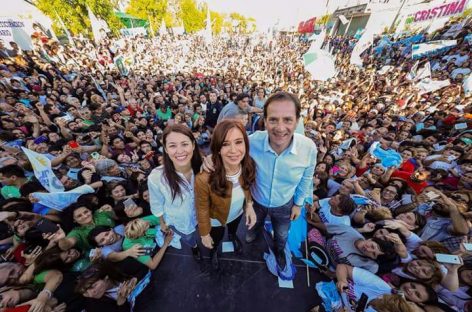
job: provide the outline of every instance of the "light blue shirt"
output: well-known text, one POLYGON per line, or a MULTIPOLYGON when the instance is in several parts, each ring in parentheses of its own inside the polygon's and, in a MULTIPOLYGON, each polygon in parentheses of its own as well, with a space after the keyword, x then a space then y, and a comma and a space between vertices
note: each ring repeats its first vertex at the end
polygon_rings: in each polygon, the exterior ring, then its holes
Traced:
POLYGON ((194 176, 192 173, 191 183, 188 183, 184 176, 182 174, 178 173, 184 180, 184 185, 181 185, 181 196, 177 195, 173 201, 172 196, 171 189, 164 175, 163 165, 152 171, 148 178, 148 185, 149 191, 151 212, 158 217, 163 217, 167 225, 173 225, 177 230, 186 235, 195 232, 197 223, 194 196, 194 176))
POLYGON ((313 176, 316 163, 317 150, 313 141, 300 134, 295 133, 292 142, 287 149, 279 155, 272 149, 270 145, 267 131, 258 131, 249 136, 250 140, 250 154, 256 164, 256 179, 251 189, 252 196, 256 202, 266 207, 279 207, 289 202, 292 197, 294 198, 294 204, 299 206, 303 205, 305 198, 312 197, 313 176))

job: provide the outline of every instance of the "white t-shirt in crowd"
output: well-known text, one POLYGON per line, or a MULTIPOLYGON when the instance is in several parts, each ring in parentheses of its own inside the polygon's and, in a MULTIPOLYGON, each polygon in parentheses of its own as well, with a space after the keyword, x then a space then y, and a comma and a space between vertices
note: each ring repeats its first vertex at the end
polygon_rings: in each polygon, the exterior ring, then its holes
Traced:
MULTIPOLYGON (((353 271, 353 280, 348 281, 348 287, 347 296, 342 296, 344 303, 345 307, 348 307, 348 311, 353 311, 350 303, 357 303, 360 299, 363 293, 367 295, 368 299, 368 303, 373 300, 382 296, 386 294, 391 294, 392 289, 390 285, 383 280, 378 276, 366 270, 354 266, 353 271)), ((367 305, 365 312, 374 312, 376 311, 372 308, 367 305)))
POLYGON ((331 213, 331 207, 329 203, 330 198, 326 198, 319 201, 320 208, 319 209, 318 214, 321 220, 324 224, 343 224, 349 226, 351 225, 351 220, 349 216, 337 216, 331 213))

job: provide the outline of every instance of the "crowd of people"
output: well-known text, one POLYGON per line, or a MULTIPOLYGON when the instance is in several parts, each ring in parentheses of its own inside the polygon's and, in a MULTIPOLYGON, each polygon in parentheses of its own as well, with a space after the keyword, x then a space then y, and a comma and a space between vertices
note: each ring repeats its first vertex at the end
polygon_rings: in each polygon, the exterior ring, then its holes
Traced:
MULTIPOLYGON (((472 311, 472 265, 469 241, 472 217, 472 114, 471 95, 466 93, 461 83, 471 72, 471 24, 466 24, 454 35, 458 45, 440 53, 419 59, 419 67, 429 61, 433 80, 450 79, 450 85, 430 92, 420 92, 411 73, 417 62, 411 59, 411 42, 392 38, 393 43, 374 53, 375 44, 362 55, 364 67, 350 65, 350 56, 356 40, 349 37, 328 37, 323 44, 335 55, 338 75, 326 82, 314 81, 304 69, 302 59, 310 44, 293 34, 279 34, 275 37, 237 35, 215 37, 210 43, 195 35, 106 39, 97 45, 85 40, 64 46, 42 34, 33 35, 34 51, 25 51, 0 41, 0 253, 0 307, 6 311, 129 311, 133 302, 163 258, 168 247, 187 249, 198 263, 208 251, 212 269, 220 271, 219 252, 226 228, 236 254, 265 234, 264 221, 268 216, 273 227, 275 274, 289 274, 292 260, 287 246, 292 222, 302 218, 308 222, 307 242, 317 255, 305 254, 328 280, 334 280, 347 309, 354 310, 364 294, 368 297, 366 311, 472 311), (444 263, 435 254, 450 254, 458 263, 444 263), (246 227, 244 240, 236 235, 239 227, 246 227)), ((422 42, 442 37, 454 23, 448 23, 444 28, 423 37, 422 42)))

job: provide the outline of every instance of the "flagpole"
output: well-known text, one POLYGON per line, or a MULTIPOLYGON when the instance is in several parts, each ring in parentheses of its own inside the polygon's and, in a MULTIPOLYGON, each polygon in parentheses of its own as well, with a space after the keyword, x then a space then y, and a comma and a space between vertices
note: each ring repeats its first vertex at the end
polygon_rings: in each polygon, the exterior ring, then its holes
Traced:
POLYGON ((68 39, 73 46, 76 47, 74 42, 69 32, 62 19, 59 15, 55 9, 54 10, 54 11, 56 15, 59 20, 59 21, 65 32, 68 39))

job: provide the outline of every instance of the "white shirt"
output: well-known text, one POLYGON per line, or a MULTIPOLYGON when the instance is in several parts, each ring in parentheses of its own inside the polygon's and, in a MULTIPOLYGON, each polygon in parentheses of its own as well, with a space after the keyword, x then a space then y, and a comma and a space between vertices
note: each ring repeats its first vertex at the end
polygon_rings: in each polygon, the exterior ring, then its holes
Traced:
POLYGON ((319 201, 320 208, 319 209, 318 214, 321 220, 324 224, 343 224, 349 226, 351 225, 351 221, 349 216, 337 216, 332 214, 331 211, 331 207, 329 203, 330 198, 326 198, 319 201))
MULTIPOLYGON (((382 296, 386 294, 391 294, 391 287, 384 281, 378 276, 366 270, 356 267, 354 267, 352 272, 353 280, 348 281, 348 286, 349 288, 347 292, 348 301, 352 300, 356 302, 360 299, 362 294, 365 293, 368 297, 368 303, 373 300, 382 296)), ((349 311, 353 310, 350 303, 345 301, 346 296, 342 296, 345 306, 345 307, 352 308, 349 311)), ((371 307, 367 306, 365 310, 367 312, 374 312, 375 310, 371 307)))
MULTIPOLYGON (((239 178, 241 174, 241 168, 239 172, 234 175, 230 176, 226 176, 228 181, 232 182, 233 185, 231 197, 231 203, 229 212, 226 223, 230 223, 242 215, 243 211, 243 206, 245 198, 244 192, 239 182, 239 178)), ((222 226, 220 222, 216 219, 211 219, 211 226, 213 227, 222 226)))
POLYGON ((179 176, 181 176, 185 183, 181 187, 181 196, 177 195, 174 201, 172 198, 172 194, 171 189, 164 175, 164 170, 162 165, 152 171, 148 178, 148 185, 149 191, 151 212, 158 217, 163 217, 167 225, 172 225, 179 231, 184 234, 190 234, 195 231, 197 223, 194 196, 194 175, 192 172, 191 183, 188 183, 183 174, 177 172, 179 176))

